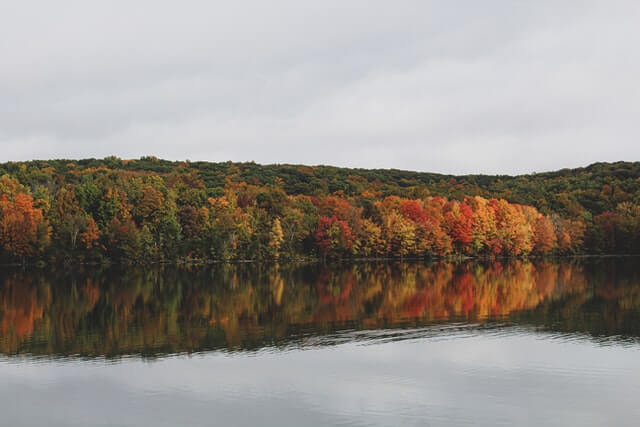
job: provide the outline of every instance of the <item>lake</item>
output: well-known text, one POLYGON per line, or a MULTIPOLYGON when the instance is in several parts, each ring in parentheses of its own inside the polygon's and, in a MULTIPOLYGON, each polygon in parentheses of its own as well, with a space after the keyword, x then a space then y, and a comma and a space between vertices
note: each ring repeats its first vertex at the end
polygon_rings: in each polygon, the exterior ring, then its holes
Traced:
POLYGON ((233 426, 237 425, 288 426, 315 425, 374 426, 537 425, 636 426, 640 421, 640 257, 571 259, 559 261, 524 261, 437 263, 404 262, 288 265, 234 264, 187 269, 74 267, 36 270, 4 267, 0 268, 0 415, 5 426, 233 426))

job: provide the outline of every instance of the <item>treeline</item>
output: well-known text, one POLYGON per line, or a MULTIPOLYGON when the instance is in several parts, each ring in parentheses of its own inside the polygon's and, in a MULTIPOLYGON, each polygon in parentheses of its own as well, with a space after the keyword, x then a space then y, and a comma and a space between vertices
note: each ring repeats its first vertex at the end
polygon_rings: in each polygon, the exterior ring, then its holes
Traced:
MULTIPOLYGON (((454 178, 447 179, 449 194, 444 195, 442 181, 434 181, 438 175, 391 171, 365 171, 323 167, 263 166, 252 164, 169 162, 151 158, 127 161, 109 157, 105 160, 11 162, 0 166, 0 258, 6 262, 23 262, 38 259, 94 261, 125 261, 213 260, 380 257, 425 257, 457 255, 480 256, 510 256, 587 253, 640 253, 640 207, 637 203, 639 180, 636 164, 630 164, 623 180, 625 190, 621 190, 611 181, 601 187, 603 204, 592 212, 572 196, 557 191, 551 204, 542 197, 538 208, 500 197, 505 193, 487 194, 493 177, 462 177, 463 185, 454 178), (384 182, 374 178, 376 172, 392 175, 384 182), (611 196, 617 201, 613 210, 601 210, 610 204, 611 196), (415 181, 422 175, 433 178, 426 184, 415 181), (566 209, 549 209, 555 203, 563 204, 566 209), (224 180, 211 170, 225 171, 224 180), (490 184, 471 186, 473 180, 490 184), (361 175, 344 175, 356 171, 361 175)), ((544 189, 564 175, 539 179, 530 175, 544 189)), ((528 198, 543 193, 530 190, 528 198)), ((571 183, 575 189, 586 182, 571 183)))

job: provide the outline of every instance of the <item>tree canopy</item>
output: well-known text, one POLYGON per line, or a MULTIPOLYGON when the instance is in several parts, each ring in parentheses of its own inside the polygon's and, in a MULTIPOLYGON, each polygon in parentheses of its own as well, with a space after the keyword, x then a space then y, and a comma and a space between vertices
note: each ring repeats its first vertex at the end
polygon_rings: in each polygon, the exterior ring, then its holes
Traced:
POLYGON ((458 176, 396 170, 339 168, 327 166, 261 165, 254 163, 174 162, 147 156, 134 161, 111 157, 103 159, 31 161, 0 164, 0 259, 13 262, 37 259, 99 261, 108 259, 144 262, 173 260, 286 259, 309 257, 341 258, 378 256, 405 257, 426 257, 455 255, 484 256, 589 253, 640 253, 640 163, 599 163, 583 168, 517 176, 466 175, 458 176))

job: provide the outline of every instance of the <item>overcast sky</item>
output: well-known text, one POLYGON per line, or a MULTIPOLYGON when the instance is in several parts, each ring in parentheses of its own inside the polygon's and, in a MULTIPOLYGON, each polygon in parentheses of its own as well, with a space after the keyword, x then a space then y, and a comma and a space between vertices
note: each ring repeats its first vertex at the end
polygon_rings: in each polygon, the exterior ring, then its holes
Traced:
POLYGON ((255 161, 261 163, 293 163, 392 168, 457 173, 521 173, 586 165, 595 161, 640 160, 640 1, 520 1, 334 0, 312 1, 161 1, 157 0, 55 1, 0 1, 0 161, 15 160, 117 156, 130 159, 149 154, 168 159, 255 161))

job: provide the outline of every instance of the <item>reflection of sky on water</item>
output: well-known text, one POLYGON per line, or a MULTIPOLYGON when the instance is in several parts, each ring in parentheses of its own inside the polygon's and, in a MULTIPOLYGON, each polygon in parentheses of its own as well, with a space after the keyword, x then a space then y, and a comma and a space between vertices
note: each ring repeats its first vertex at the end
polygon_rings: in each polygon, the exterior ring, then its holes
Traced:
POLYGON ((480 334, 440 340, 420 339, 377 343, 372 345, 352 342, 335 346, 248 353, 213 353, 165 358, 150 362, 137 359, 123 359, 116 363, 76 360, 29 360, 3 359, 0 363, 0 408, 5 425, 167 425, 436 425, 634 425, 640 414, 637 398, 640 387, 639 346, 602 346, 594 341, 553 339, 553 335, 520 332, 511 334, 480 334))

